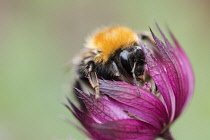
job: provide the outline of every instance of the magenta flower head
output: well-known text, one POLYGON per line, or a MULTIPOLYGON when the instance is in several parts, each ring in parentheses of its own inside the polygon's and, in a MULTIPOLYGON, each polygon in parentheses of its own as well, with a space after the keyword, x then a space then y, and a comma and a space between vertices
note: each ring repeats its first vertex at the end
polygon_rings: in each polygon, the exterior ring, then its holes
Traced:
POLYGON ((139 84, 132 84, 126 81, 120 80, 113 80, 99 79, 99 85, 100 97, 96 99, 95 94, 82 91, 76 88, 77 96, 84 105, 83 109, 76 107, 69 99, 70 106, 66 105, 69 109, 80 122, 85 129, 80 128, 89 138, 96 140, 152 140, 158 137, 161 137, 168 140, 172 140, 173 138, 169 130, 171 125, 181 114, 184 110, 190 99, 194 88, 194 77, 191 65, 185 53, 171 32, 170 32, 173 42, 173 46, 168 40, 161 30, 158 25, 156 25, 163 38, 164 42, 163 42, 157 37, 155 35, 151 29, 150 29, 153 39, 154 46, 143 41, 142 37, 139 37, 138 40, 145 57, 144 73, 143 76, 144 81, 139 84))

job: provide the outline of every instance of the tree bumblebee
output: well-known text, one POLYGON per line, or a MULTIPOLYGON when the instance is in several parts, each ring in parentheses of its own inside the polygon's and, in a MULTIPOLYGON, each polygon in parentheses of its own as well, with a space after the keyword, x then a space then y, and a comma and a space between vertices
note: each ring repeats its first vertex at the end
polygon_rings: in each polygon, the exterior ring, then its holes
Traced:
POLYGON ((76 56, 73 62, 76 75, 75 83, 74 87, 75 87, 87 93, 91 92, 95 94, 96 98, 100 96, 98 79, 113 80, 118 81, 122 81, 139 86, 143 80, 142 81, 143 77, 145 68, 145 56, 143 51, 138 41, 139 37, 149 46, 154 46, 154 42, 151 38, 151 36, 143 33, 142 34, 138 34, 129 29, 125 27, 118 26, 116 27, 112 27, 103 29, 98 31, 87 39, 85 47, 77 57, 76 56))

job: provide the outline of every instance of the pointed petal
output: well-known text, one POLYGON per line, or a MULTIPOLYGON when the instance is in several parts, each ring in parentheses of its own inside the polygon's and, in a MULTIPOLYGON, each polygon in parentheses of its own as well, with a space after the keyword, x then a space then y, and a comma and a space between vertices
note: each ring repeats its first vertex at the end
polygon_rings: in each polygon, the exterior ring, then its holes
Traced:
MULTIPOLYGON (((82 132, 89 137, 90 137, 92 136, 88 133, 90 132, 88 132, 83 128, 82 128, 77 124, 70 120, 65 118, 61 118, 64 119, 66 121, 72 126, 82 132)), ((69 110, 77 119, 75 112, 66 104, 64 104, 67 109, 69 109, 69 110)))
POLYGON ((97 123, 90 117, 86 114, 80 110, 67 98, 69 103, 71 107, 70 109, 70 107, 66 105, 66 106, 71 112, 80 122, 88 132, 84 131, 81 131, 88 136, 88 137, 93 138, 94 134, 96 136, 98 136, 98 133, 93 130, 90 125, 97 123), (93 135, 93 136, 90 134, 91 132, 93 135))
POLYGON ((92 115, 98 120, 103 123, 105 122, 112 121, 116 120, 129 118, 130 117, 117 106, 104 97, 105 98, 101 97, 99 99, 95 99, 95 98, 96 97, 91 94, 89 95, 77 89, 75 90, 78 92, 78 96, 81 98, 92 115))
POLYGON ((183 92, 184 94, 182 100, 180 101, 182 105, 182 107, 180 111, 177 115, 176 117, 177 117, 182 113, 192 96, 192 95, 194 88, 194 76, 191 64, 187 56, 184 51, 181 47, 181 46, 178 42, 175 37, 169 29, 169 32, 173 41, 174 41, 175 45, 176 48, 174 49, 176 53, 174 53, 175 59, 179 62, 181 70, 182 77, 183 77, 182 81, 183 85, 183 92))
POLYGON ((101 134, 110 136, 112 138, 110 139, 122 140, 122 139, 126 140, 133 139, 131 140, 136 139, 140 140, 142 136, 142 138, 146 138, 149 140, 149 139, 157 137, 159 132, 160 132, 160 129, 158 129, 149 124, 139 120, 129 119, 123 119, 125 120, 120 120, 106 123, 99 125, 93 125, 93 129, 94 127, 96 131, 101 133, 101 134))
POLYGON ((171 123, 173 119, 175 114, 175 98, 174 93, 171 86, 169 79, 164 68, 161 64, 161 63, 152 53, 144 44, 140 38, 139 37, 139 41, 142 47, 145 54, 146 61, 147 65, 150 75, 153 79, 159 90, 163 98, 167 108, 170 117, 170 121, 171 123))
POLYGON ((141 94, 141 98, 138 94, 138 92, 137 87, 124 82, 118 81, 112 82, 114 81, 100 80, 100 91, 115 100, 115 101, 112 102, 114 103, 122 109, 129 112, 138 117, 153 125, 158 128, 163 127, 162 125, 167 123, 168 121, 168 116, 165 108, 161 101, 154 95, 146 90, 139 87, 141 94))
POLYGON ((74 114, 76 118, 83 121, 84 124, 95 123, 97 122, 94 120, 88 115, 79 109, 68 99, 69 105, 70 103, 71 108, 67 106, 66 106, 73 114, 73 116, 74 114))
POLYGON ((77 108, 68 98, 68 101, 71 106, 71 109, 70 107, 66 105, 66 106, 72 113, 80 122, 88 132, 84 131, 81 131, 89 137, 94 140, 99 140, 97 139, 104 140, 109 140, 109 138, 100 134, 100 133, 96 131, 92 128, 92 124, 93 125, 99 124, 98 123, 85 113, 77 108))
POLYGON ((171 52, 174 52, 174 48, 172 48, 172 45, 171 45, 166 37, 160 28, 156 22, 156 24, 158 29, 164 39, 165 43, 165 44, 155 36, 151 29, 150 28, 153 37, 156 43, 155 45, 156 45, 159 50, 160 56, 159 54, 160 58, 159 58, 162 62, 162 64, 165 70, 168 77, 174 93, 176 101, 176 108, 175 115, 179 113, 177 112, 180 112, 182 106, 183 106, 181 102, 180 102, 183 97, 183 93, 182 91, 183 87, 183 83, 182 78, 183 77, 181 72, 181 68, 179 64, 179 61, 176 61, 176 59, 173 53, 171 52))

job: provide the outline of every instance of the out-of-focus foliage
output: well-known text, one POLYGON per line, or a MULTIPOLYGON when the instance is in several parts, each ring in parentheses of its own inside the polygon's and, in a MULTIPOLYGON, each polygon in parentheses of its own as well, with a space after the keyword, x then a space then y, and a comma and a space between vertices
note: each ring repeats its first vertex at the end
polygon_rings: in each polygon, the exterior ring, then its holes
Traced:
POLYGON ((179 140, 196 140, 201 138, 206 139, 210 137, 210 113, 209 109, 210 105, 209 99, 210 99, 209 73, 210 45, 209 41, 210 31, 210 19, 209 15, 210 3, 208 0, 190 0, 168 1, 139 1, 135 0, 131 1, 122 0, 110 1, 112 0, 105 1, 87 0, 83 2, 79 1, 59 0, 1 0, 0 3, 0 139, 5 140, 65 140, 69 138, 81 139, 85 137, 73 127, 58 117, 62 114, 74 121, 73 117, 68 112, 60 103, 64 100, 64 96, 69 93, 69 84, 72 79, 72 74, 65 74, 65 66, 72 57, 83 47, 84 39, 90 32, 99 27, 110 25, 125 25, 137 31, 148 30, 148 26, 154 27, 155 19, 164 28, 167 23, 174 33, 188 55, 194 68, 196 83, 195 91, 192 102, 184 114, 177 121, 172 127, 172 134, 179 140))

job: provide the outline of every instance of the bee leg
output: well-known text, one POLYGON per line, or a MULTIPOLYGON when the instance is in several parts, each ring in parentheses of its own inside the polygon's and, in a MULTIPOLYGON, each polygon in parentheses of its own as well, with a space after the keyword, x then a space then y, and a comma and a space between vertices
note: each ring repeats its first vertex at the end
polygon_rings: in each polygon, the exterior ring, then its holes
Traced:
POLYGON ((96 73, 97 72, 90 72, 89 74, 89 78, 88 78, 91 85, 95 91, 95 97, 97 100, 100 96, 99 85, 98 79, 96 73))
POLYGON ((138 91, 138 95, 140 98, 140 91, 138 87, 139 85, 136 79, 136 76, 134 71, 135 71, 136 66, 136 62, 135 62, 131 72, 132 72, 132 75, 134 80, 134 84, 135 84, 138 91))
POLYGON ((98 78, 96 73, 95 70, 95 65, 93 61, 90 61, 88 64, 87 68, 88 72, 88 79, 90 84, 95 91, 95 98, 98 99, 100 95, 99 86, 98 78))

